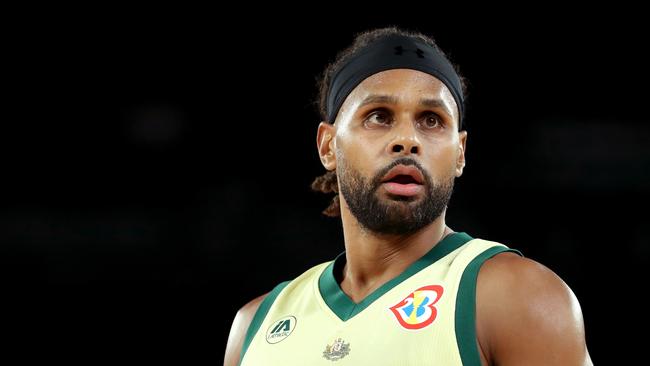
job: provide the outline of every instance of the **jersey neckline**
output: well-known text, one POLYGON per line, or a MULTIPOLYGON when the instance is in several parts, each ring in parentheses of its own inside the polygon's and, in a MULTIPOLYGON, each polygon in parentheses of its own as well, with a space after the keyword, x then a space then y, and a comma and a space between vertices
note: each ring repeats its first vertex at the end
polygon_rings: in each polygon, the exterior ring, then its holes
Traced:
POLYGON ((325 269, 321 274, 319 280, 319 291, 324 301, 331 311, 337 315, 342 321, 346 321, 358 314, 383 295, 390 290, 428 266, 460 247, 473 238, 464 232, 456 232, 447 236, 438 243, 428 252, 404 270, 401 274, 385 283, 358 303, 353 302, 342 290, 334 275, 334 268, 339 268, 346 262, 345 251, 338 255, 325 269))

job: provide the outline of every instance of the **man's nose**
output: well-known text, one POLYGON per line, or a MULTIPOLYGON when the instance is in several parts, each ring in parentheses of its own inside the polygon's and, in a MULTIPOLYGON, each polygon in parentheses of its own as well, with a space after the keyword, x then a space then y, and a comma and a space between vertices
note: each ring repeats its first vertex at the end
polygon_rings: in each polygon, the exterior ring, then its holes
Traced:
POLYGON ((420 155, 422 148, 418 138, 414 125, 410 121, 402 123, 402 125, 396 129, 396 134, 394 138, 388 146, 389 154, 394 155, 407 155, 411 154, 420 155))

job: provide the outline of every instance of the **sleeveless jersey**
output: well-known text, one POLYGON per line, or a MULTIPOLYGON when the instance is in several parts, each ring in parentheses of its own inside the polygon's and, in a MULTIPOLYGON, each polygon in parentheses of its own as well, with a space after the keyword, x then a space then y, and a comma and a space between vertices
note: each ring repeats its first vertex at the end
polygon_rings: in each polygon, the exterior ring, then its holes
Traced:
POLYGON ((401 274, 380 287, 360 302, 355 304, 341 289, 333 273, 341 273, 345 260, 345 252, 338 256, 335 260, 313 267, 292 281, 282 283, 269 293, 258 309, 249 327, 242 351, 240 366, 288 365, 324 366, 371 365, 376 366, 481 365, 476 336, 475 305, 476 282, 479 270, 484 261, 499 253, 512 250, 500 243, 472 238, 465 233, 453 233, 442 240, 401 274))

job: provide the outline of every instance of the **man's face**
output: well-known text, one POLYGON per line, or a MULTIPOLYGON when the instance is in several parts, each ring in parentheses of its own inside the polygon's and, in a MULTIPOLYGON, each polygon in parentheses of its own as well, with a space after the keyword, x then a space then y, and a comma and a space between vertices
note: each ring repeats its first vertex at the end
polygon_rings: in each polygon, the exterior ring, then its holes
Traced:
POLYGON ((415 232, 432 222, 444 212, 452 192, 454 179, 463 173, 466 132, 458 132, 458 114, 455 101, 446 86, 433 76, 416 70, 399 69, 381 72, 366 79, 352 91, 342 106, 335 124, 329 132, 334 136, 329 141, 321 139, 327 132, 319 133, 319 149, 322 153, 330 147, 333 152, 330 166, 336 167, 340 192, 342 197, 341 208, 346 207, 362 226, 376 233, 401 235, 415 232), (323 143, 329 144, 326 149, 322 148, 323 143))

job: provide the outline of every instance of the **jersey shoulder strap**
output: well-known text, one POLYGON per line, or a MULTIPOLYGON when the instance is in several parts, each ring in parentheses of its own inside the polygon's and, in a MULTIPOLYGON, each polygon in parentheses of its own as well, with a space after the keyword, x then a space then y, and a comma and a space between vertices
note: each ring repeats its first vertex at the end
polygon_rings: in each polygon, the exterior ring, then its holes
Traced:
POLYGON ((512 249, 502 244, 478 239, 474 239, 480 241, 488 247, 473 258, 466 266, 460 279, 456 300, 455 319, 455 323, 457 343, 463 365, 473 365, 480 366, 481 364, 479 351, 477 345, 476 322, 476 294, 477 280, 480 269, 484 262, 493 257, 501 253, 508 252, 513 252, 521 256, 523 256, 518 250, 512 249))

